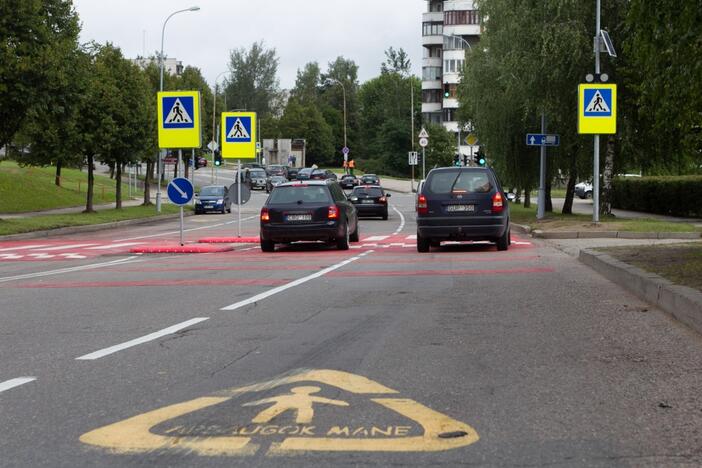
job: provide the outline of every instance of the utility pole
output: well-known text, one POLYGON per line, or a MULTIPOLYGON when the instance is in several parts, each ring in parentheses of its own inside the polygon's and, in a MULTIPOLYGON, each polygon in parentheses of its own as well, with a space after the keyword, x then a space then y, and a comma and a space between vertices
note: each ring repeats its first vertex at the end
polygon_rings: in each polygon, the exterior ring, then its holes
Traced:
MULTIPOLYGON (((540 220, 545 217, 545 201, 546 169, 546 146, 542 144, 540 147, 540 173, 538 194, 537 207, 537 219, 540 220)), ((541 117, 541 133, 546 134, 546 120, 545 113, 542 112, 541 117)))
MULTIPOLYGON (((599 194, 600 150, 600 134, 594 134, 594 151, 593 174, 593 223, 598 224, 600 220, 599 194)), ((594 40, 595 64, 595 76, 598 80, 601 72, 600 55, 600 42, 601 20, 601 0, 596 0, 596 34, 594 40)))

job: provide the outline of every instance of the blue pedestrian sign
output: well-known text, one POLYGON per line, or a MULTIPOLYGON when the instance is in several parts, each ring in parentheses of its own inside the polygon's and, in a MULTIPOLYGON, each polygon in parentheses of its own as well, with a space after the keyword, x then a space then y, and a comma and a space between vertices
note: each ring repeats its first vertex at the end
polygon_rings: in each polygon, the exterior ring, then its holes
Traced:
POLYGON ((586 117, 612 117, 612 89, 604 88, 598 89, 596 88, 584 89, 584 102, 583 115, 586 117))
POLYGON ((168 198, 173 204, 181 206, 188 204, 192 200, 194 193, 194 189, 192 184, 188 179, 182 178, 174 178, 168 185, 167 190, 168 198))
POLYGON ((195 128, 194 113, 194 98, 191 96, 164 96, 162 103, 164 111, 163 116, 163 129, 191 129, 195 128))
POLYGON ((559 146, 560 142, 560 136, 553 134, 526 134, 526 142, 527 146, 559 146))
POLYGON ((233 116, 226 118, 226 142, 231 143, 250 143, 252 140, 252 134, 251 125, 252 119, 248 116, 233 116))

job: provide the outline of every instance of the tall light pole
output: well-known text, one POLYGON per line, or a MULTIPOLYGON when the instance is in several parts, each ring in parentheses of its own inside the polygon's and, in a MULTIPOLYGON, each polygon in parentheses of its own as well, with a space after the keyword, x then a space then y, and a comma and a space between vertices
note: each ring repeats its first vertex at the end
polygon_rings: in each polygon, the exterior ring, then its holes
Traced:
POLYGON ((344 129, 344 147, 347 148, 347 122, 346 99, 346 94, 345 87, 342 82, 336 79, 332 78, 328 78, 329 81, 339 84, 341 86, 343 94, 343 107, 344 129))
MULTIPOLYGON (((186 9, 176 11, 170 14, 163 23, 161 41, 161 49, 159 57, 160 73, 160 90, 162 93, 164 86, 163 87, 164 78, 164 41, 166 24, 174 15, 185 12, 201 10, 199 6, 194 6, 186 9)), ((156 206, 157 212, 161 212, 161 182, 162 152, 159 156, 158 165, 158 188, 156 198, 156 206)))
MULTIPOLYGON (((213 136, 212 140, 216 145, 217 140, 216 135, 216 108, 217 86, 217 82, 221 76, 230 72, 228 71, 224 71, 217 76, 214 81, 214 96, 213 101, 212 122, 212 126, 213 136)), ((212 181, 211 183, 215 184, 215 163, 214 165, 215 157, 215 151, 213 148, 212 153, 212 170, 211 168, 212 176, 212 181)))
MULTIPOLYGON (((599 194, 600 188, 599 178, 600 166, 600 135, 595 133, 594 138, 593 178, 593 223, 598 224, 600 220, 600 209, 599 204, 600 198, 599 194)), ((601 18, 601 0, 596 0, 596 35, 594 41, 595 63, 595 76, 599 78, 601 71, 600 53, 601 49, 600 44, 601 18)))
MULTIPOLYGON (((452 34, 448 34, 444 33, 443 36, 454 39, 458 39, 464 43, 467 47, 467 49, 464 48, 463 50, 468 50, 472 52, 472 47, 466 39, 459 35, 452 34)), ((463 156, 461 153, 461 130, 460 125, 457 130, 457 154, 462 161, 463 156)), ((471 154, 472 152, 472 144, 471 146, 471 154)))

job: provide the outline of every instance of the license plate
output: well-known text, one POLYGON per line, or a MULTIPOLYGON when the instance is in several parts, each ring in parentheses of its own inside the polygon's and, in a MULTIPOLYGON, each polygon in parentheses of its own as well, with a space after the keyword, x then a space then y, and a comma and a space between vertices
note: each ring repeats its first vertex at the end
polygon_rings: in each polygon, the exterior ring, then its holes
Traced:
POLYGON ((475 210, 475 205, 448 205, 447 208, 447 212, 474 212, 475 210))
POLYGON ((362 203, 365 204, 370 204, 374 203, 374 200, 370 199, 366 199, 362 200, 362 203))
POLYGON ((303 214, 301 215, 288 215, 286 218, 287 221, 292 222, 307 221, 311 221, 312 217, 308 214, 303 214))

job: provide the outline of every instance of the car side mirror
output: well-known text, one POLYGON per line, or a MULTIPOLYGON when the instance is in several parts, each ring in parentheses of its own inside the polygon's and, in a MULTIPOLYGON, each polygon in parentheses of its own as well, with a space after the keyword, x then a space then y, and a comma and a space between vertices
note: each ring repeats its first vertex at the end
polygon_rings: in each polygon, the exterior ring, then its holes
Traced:
POLYGON ((390 193, 386 193, 385 196, 388 198, 392 196, 390 193))

